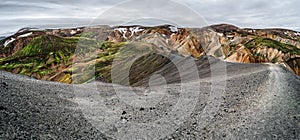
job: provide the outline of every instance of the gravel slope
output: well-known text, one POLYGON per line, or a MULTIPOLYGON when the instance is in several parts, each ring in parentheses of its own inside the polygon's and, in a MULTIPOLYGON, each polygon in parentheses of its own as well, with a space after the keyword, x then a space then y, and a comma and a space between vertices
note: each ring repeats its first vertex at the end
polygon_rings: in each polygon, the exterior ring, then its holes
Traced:
POLYGON ((80 110, 76 109, 77 104, 68 100, 74 96, 71 86, 57 83, 52 83, 44 81, 40 81, 23 76, 17 75, 2 71, 0 71, 0 80, 1 78, 0 86, 1 90, 0 91, 0 139, 10 139, 21 138, 32 139, 36 138, 41 139, 65 139, 76 138, 74 139, 106 138, 86 120, 80 110))
MULTIPOLYGON (((84 85, 68 85, 37 80, 22 76, 0 71, 0 139, 7 139, 21 138, 56 139, 142 139, 257 139, 300 139, 300 78, 280 66, 264 64, 241 64, 227 63, 227 75, 215 75, 215 79, 204 69, 198 72, 203 75, 199 81, 192 80, 181 84, 172 83, 166 87, 158 86, 153 89, 143 88, 134 88, 135 94, 141 97, 141 102, 145 98, 151 103, 150 106, 126 102, 135 99, 127 87, 97 82, 84 85), (115 89, 126 92, 124 94, 116 92, 115 89), (187 88, 182 93, 182 87, 187 88), (187 100, 191 104, 185 104, 187 100)), ((220 61, 211 66, 217 73, 220 61)), ((138 97, 135 101, 140 101, 138 97)))

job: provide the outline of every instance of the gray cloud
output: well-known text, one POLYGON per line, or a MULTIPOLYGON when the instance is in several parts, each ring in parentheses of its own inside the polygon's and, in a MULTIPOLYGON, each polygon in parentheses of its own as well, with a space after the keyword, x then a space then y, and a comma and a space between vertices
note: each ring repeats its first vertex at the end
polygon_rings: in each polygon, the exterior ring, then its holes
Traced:
MULTIPOLYGON (((171 2, 155 0, 137 0, 133 2, 118 0, 91 0, 87 1, 79 0, 66 0, 62 1, 58 0, 26 0, 5 0, 0 3, 0 12, 1 16, 0 23, 0 34, 3 33, 17 30, 19 28, 29 26, 57 27, 66 25, 71 26, 87 25, 96 17, 95 24, 107 23, 116 24, 124 23, 137 17, 141 18, 142 17, 163 18, 174 23, 177 23, 183 26, 203 26, 202 16, 207 22, 207 24, 228 23, 243 27, 251 27, 258 28, 275 27, 288 28, 296 30, 300 30, 300 25, 299 21, 300 17, 300 10, 298 10, 300 3, 296 0, 283 1, 281 0, 254 0, 250 1, 242 0, 174 0, 174 2, 178 2, 179 4, 171 2)), ((165 22, 152 21, 148 19, 147 22, 156 24, 165 22)), ((139 21, 133 21, 129 23, 142 23, 139 21)))
POLYGON ((300 5, 297 0, 281 1, 283 0, 264 0, 266 1, 258 0, 247 1, 243 0, 204 0, 202 1, 194 1, 194 5, 189 5, 194 9, 198 9, 197 11, 203 15, 211 24, 215 23, 219 23, 223 22, 235 24, 239 26, 248 27, 256 27, 260 28, 271 27, 277 27, 290 28, 294 29, 299 30, 299 26, 300 12, 298 8, 300 5))

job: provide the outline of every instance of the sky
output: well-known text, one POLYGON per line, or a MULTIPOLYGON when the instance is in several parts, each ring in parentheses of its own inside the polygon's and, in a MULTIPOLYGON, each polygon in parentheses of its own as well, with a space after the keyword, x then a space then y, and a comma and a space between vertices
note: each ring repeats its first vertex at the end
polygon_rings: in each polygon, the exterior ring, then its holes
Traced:
POLYGON ((241 27, 264 28, 286 28, 300 31, 300 11, 298 8, 300 4, 298 0, 290 0, 286 1, 280 0, 196 0, 112 0, 26 0, 1 0, 0 5, 0 12, 1 16, 0 23, 0 35, 14 32, 21 28, 26 27, 51 28, 61 28, 98 25, 102 24, 115 25, 138 24, 146 25, 169 24, 185 27, 201 27, 213 24, 226 23, 235 25, 241 27))

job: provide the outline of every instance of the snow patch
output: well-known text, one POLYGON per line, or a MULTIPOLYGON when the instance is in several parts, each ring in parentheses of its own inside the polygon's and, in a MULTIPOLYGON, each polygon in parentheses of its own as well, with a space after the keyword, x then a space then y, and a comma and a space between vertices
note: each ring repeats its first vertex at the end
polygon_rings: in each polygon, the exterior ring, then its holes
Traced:
POLYGON ((132 32, 139 32, 144 31, 144 29, 140 29, 140 27, 131 27, 130 30, 132 32))
POLYGON ((251 29, 249 30, 248 31, 248 32, 253 33, 257 32, 256 31, 255 29, 251 29))
POLYGON ((70 34, 73 35, 77 33, 75 30, 71 30, 70 34))
POLYGON ((122 35, 123 33, 123 37, 127 39, 126 35, 125 35, 127 31, 127 28, 117 28, 113 30, 119 31, 122 35))
MULTIPOLYGON (((5 48, 8 44, 9 44, 16 40, 16 39, 11 37, 10 39, 6 40, 4 44, 3 44, 5 48)), ((17 38, 20 38, 27 37, 33 34, 33 32, 28 32, 30 33, 23 34, 18 36, 17 38)))
POLYGON ((174 26, 170 26, 169 29, 170 27, 171 32, 178 32, 180 30, 178 28, 174 26))
POLYGON ((145 30, 143 29, 142 29, 139 27, 130 27, 129 29, 125 28, 116 28, 113 30, 118 31, 122 34, 123 34, 123 37, 126 38, 127 38, 125 34, 128 32, 132 33, 131 34, 131 38, 135 33, 137 33, 145 30))
POLYGON ((34 33, 30 32, 22 35, 19 35, 18 38, 27 37, 33 34, 34 33))
POLYGON ((227 38, 228 39, 232 42, 233 40, 234 42, 234 36, 232 35, 228 35, 227 38))
POLYGON ((127 28, 117 28, 113 30, 116 30, 122 33, 122 34, 127 32, 127 28))
POLYGON ((140 29, 139 27, 132 27, 130 28, 131 34, 132 37, 135 33, 139 32, 144 31, 144 29, 140 29))
POLYGON ((220 36, 223 37, 223 33, 216 33, 220 36))
POLYGON ((4 44, 4 48, 5 47, 12 42, 16 40, 17 39, 11 38, 10 40, 6 40, 4 44))

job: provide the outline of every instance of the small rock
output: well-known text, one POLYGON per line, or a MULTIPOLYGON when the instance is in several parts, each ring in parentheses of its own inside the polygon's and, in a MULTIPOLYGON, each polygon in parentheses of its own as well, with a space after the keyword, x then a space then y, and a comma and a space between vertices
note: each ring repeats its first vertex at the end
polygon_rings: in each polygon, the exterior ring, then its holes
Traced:
POLYGON ((2 82, 2 85, 6 87, 7 86, 9 85, 5 82, 2 82))

